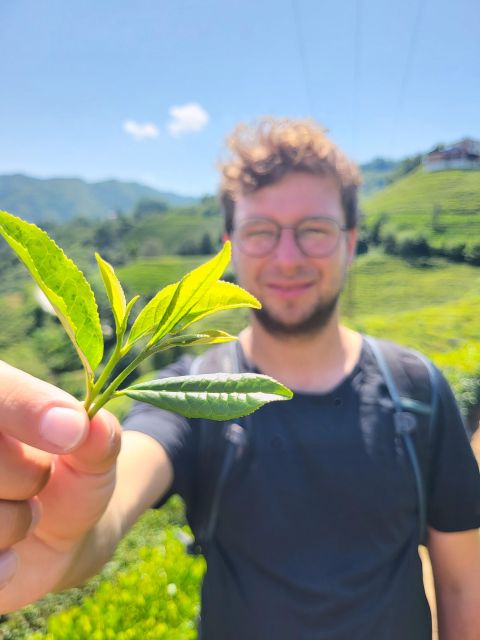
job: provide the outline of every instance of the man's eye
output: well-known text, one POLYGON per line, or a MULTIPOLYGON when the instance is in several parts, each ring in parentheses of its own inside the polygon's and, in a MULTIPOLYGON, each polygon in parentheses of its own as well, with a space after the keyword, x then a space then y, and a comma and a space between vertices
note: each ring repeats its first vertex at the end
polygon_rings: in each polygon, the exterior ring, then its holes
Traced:
POLYGON ((313 227, 306 227, 301 229, 300 233, 304 235, 317 236, 329 235, 328 234, 332 232, 329 228, 323 227, 317 227, 311 226, 313 227))
POLYGON ((269 229, 265 229, 260 228, 256 229, 251 229, 246 232, 246 236, 254 238, 263 237, 270 237, 274 235, 274 232, 269 229))

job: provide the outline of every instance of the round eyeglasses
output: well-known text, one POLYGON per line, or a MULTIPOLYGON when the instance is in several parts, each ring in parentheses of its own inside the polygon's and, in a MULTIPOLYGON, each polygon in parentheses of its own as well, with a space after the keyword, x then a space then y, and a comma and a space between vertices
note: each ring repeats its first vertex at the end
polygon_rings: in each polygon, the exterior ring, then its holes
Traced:
POLYGON ((234 229, 234 240, 243 253, 252 257, 263 257, 273 252, 278 244, 283 229, 291 229, 298 247, 305 256, 318 258, 330 256, 336 249, 342 232, 347 231, 347 226, 341 224, 333 218, 325 217, 313 217, 303 219, 294 225, 281 225, 271 218, 252 218, 242 223, 234 229))

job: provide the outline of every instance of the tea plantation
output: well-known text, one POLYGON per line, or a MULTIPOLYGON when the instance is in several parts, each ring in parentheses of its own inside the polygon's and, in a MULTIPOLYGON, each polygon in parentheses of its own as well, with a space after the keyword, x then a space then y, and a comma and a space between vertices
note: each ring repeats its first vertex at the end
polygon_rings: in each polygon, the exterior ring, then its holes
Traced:
POLYGON ((469 262, 476 265, 480 264, 480 171, 444 171, 428 173, 420 167, 370 197, 364 199, 362 206, 370 240, 381 244, 391 253, 407 256, 412 255, 440 255, 456 260, 469 262))
MULTIPOLYGON (((203 560, 186 555, 177 534, 184 523, 183 508, 178 501, 172 500, 159 512, 148 512, 135 526, 119 547, 112 561, 84 587, 48 597, 0 621, 0 640, 21 640, 31 638, 94 640, 150 638, 187 640, 195 638, 195 620, 198 613, 199 586, 204 569, 203 560)), ((438 256, 422 256, 408 261, 383 252, 382 247, 371 246, 368 252, 357 258, 342 299, 342 312, 347 324, 362 331, 397 341, 425 352, 440 366, 451 382, 465 414, 472 417, 480 401, 480 268, 465 262, 452 262, 438 256)), ((39 309, 29 280, 12 265, 16 276, 5 280, 0 295, 2 326, 0 337, 0 358, 81 395, 83 382, 74 351, 67 343, 57 321, 39 309)), ((129 294, 140 293, 145 301, 166 284, 179 278, 204 259, 198 256, 178 256, 140 257, 116 270, 129 294)), ((245 325, 247 313, 235 311, 205 319, 202 324, 236 333, 245 325)), ((366 223, 372 226, 389 203, 386 189, 370 200, 366 223)), ((396 234, 408 214, 392 208, 388 224, 397 224, 396 234)), ((103 295, 99 295, 101 315, 106 325, 112 324, 103 295)), ((147 376, 166 361, 160 359, 144 367, 140 372, 147 376)), ((424 217, 423 230, 431 212, 419 197, 419 215, 424 217)), ((111 408, 121 417, 129 406, 123 399, 111 408)), ((468 243, 467 230, 457 226, 451 234, 468 243)), ((418 181, 437 178, 419 173, 402 179, 418 181)), ((462 205, 458 204, 453 216, 473 215, 472 211, 462 212, 462 205)), ((408 204, 410 196, 406 187, 403 201, 408 204)), ((96 292, 100 290, 99 278, 95 275, 96 292)), ((437 236, 433 233, 427 240, 433 242, 437 236)))

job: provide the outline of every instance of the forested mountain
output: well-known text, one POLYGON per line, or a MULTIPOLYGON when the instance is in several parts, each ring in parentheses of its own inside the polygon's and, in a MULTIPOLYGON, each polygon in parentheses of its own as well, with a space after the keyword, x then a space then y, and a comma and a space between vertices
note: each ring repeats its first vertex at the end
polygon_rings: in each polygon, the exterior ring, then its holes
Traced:
MULTIPOLYGON (((109 180, 98 182, 88 182, 82 179, 62 177, 47 179, 42 179, 22 174, 0 175, 0 210, 6 210, 29 221, 42 224, 67 222, 76 218, 91 220, 102 220, 111 217, 115 213, 129 214, 143 201, 157 204, 161 202, 168 208, 188 207, 197 203, 198 199, 179 195, 171 192, 163 192, 139 183, 116 180, 109 180)), ((362 191, 365 196, 372 194, 391 184, 417 167, 421 160, 421 155, 415 155, 399 161, 377 158, 360 166, 363 178, 362 191)))
POLYGON ((62 178, 42 179, 20 174, 0 175, 0 209, 6 210, 32 222, 63 222, 80 217, 88 219, 108 218, 114 211, 130 212, 141 199, 147 199, 161 201, 170 206, 186 206, 194 203, 195 199, 157 190, 139 183, 114 180, 91 183, 78 178, 62 178))

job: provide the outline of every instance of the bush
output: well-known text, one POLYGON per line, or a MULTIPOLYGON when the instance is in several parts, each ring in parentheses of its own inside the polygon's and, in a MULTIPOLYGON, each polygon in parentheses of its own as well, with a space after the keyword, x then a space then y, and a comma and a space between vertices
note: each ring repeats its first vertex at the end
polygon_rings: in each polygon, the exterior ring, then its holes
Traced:
POLYGON ((364 254, 368 252, 369 244, 369 235, 368 231, 365 227, 361 227, 359 231, 356 250, 356 255, 360 255, 364 254))
POLYGON ((382 228, 383 226, 388 219, 388 214, 385 213, 381 213, 374 223, 370 226, 369 231, 369 240, 372 244, 377 245, 381 244, 382 228))
POLYGON ((197 637, 196 622, 199 612, 199 589, 204 570, 204 559, 186 555, 184 545, 177 537, 178 529, 170 528, 162 533, 163 543, 159 548, 145 548, 140 550, 141 561, 137 566, 118 575, 114 580, 103 583, 95 594, 85 599, 82 604, 49 618, 47 635, 34 634, 31 640, 63 640, 67 638, 78 640, 127 640, 131 639, 180 640, 193 640, 197 637))
POLYGON ((465 259, 465 243, 458 241, 446 242, 441 245, 440 254, 456 262, 463 262, 465 259))
MULTIPOLYGON (((18 611, 0 617, 0 640, 31 640, 33 633, 38 632, 37 637, 44 637, 50 617, 67 610, 75 606, 79 606, 86 597, 94 594, 101 584, 107 581, 113 581, 118 573, 133 569, 144 560, 139 560, 139 550, 147 546, 156 547, 162 539, 162 530, 171 526, 175 526, 176 530, 185 523, 183 502, 177 497, 173 497, 159 510, 149 510, 142 516, 118 547, 112 560, 106 564, 101 573, 89 580, 84 586, 59 593, 50 594, 33 604, 29 605, 18 611)), ((78 636, 64 636, 73 639, 78 636)))
POLYGON ((464 253, 466 262, 476 265, 480 265, 480 242, 475 242, 477 243, 467 244, 464 253))
POLYGON ((395 234, 390 232, 386 234, 383 238, 383 244, 385 253, 392 255, 395 255, 397 252, 397 240, 395 234))
POLYGON ((430 255, 430 248, 426 239, 420 235, 406 235, 398 239, 396 249, 399 255, 406 258, 417 257, 424 257, 430 255))

